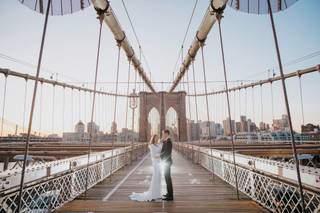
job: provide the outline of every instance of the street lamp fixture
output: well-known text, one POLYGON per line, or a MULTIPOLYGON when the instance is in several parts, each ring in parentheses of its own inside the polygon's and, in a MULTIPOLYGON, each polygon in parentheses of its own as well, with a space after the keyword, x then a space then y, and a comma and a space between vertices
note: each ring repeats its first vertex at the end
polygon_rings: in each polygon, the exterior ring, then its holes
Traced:
MULTIPOLYGON (((129 105, 132 110, 132 131, 134 135, 134 130, 135 114, 135 109, 137 108, 138 104, 138 96, 135 91, 135 89, 133 89, 133 91, 129 96, 129 103, 130 103, 129 105)), ((133 148, 134 136, 131 140, 131 149, 130 162, 132 162, 133 152, 133 148)))

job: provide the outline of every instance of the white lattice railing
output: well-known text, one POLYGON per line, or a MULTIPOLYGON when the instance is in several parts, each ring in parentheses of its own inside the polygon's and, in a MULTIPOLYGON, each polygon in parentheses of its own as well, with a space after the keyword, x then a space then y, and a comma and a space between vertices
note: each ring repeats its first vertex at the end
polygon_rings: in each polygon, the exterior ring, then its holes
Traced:
MULTIPOLYGON (((247 167, 241 164, 236 164, 236 167, 239 191, 240 191, 264 207, 272 212, 280 213, 301 212, 299 189, 297 184, 295 181, 278 177, 255 168, 247 167)), ((208 148, 200 148, 196 146, 181 144, 175 144, 176 149, 180 151, 189 158, 198 161, 199 164, 226 182, 235 187, 234 165, 229 161, 221 157, 215 155, 211 156, 208 148)), ((320 188, 306 186, 304 189, 304 194, 306 210, 307 213, 320 213, 320 188)))
MULTIPOLYGON (((49 212, 58 208, 82 194, 85 190, 87 171, 87 165, 82 164, 61 172, 32 181, 29 181, 25 186, 23 191, 21 212, 49 212)), ((125 149, 121 148, 114 150, 114 156, 104 155, 95 160, 90 160, 90 164, 88 172, 88 189, 92 187, 107 177, 127 164, 130 159, 130 155, 136 156, 144 153, 146 149, 144 144, 136 145, 132 153, 130 148, 125 149)), ((17 212, 18 204, 19 186, 8 188, 0 191, 0 213, 8 212, 17 212)), ((80 158, 71 158, 71 165, 75 160, 80 158)), ((62 162, 69 161, 67 159, 62 162)))

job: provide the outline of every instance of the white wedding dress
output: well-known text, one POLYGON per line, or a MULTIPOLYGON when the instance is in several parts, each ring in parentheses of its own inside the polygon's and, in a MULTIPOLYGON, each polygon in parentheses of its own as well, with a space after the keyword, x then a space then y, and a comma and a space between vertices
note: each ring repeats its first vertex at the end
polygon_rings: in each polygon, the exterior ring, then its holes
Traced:
POLYGON ((160 165, 161 162, 160 155, 162 147, 162 143, 158 143, 160 144, 153 144, 149 145, 149 147, 151 155, 153 171, 150 185, 148 191, 143 192, 141 193, 137 193, 133 192, 129 197, 131 200, 140 201, 150 201, 159 199, 162 197, 161 190, 161 177, 162 177, 160 165))

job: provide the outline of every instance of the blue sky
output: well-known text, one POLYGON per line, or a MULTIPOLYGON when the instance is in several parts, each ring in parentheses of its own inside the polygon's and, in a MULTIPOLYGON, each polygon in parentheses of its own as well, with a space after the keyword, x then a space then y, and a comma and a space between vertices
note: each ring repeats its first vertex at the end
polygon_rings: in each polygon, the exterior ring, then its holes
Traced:
MULTIPOLYGON (((151 70, 152 80, 159 81, 172 81, 172 73, 195 0, 137 0, 133 1, 125 0, 151 70)), ((91 88, 94 75, 95 54, 97 43, 98 23, 94 9, 91 7, 78 13, 61 17, 50 17, 43 60, 43 67, 58 74, 58 79, 67 82, 89 82, 86 86, 91 88)), ((275 52, 269 17, 264 15, 258 16, 235 11, 230 8, 226 8, 222 24, 229 80, 254 80, 268 77, 266 70, 277 65, 275 52)), ((275 19, 283 62, 289 62, 295 59, 320 50, 320 41, 319 15, 320 1, 316 0, 301 0, 285 11, 275 14, 275 19)), ((44 17, 25 7, 17 1, 9 0, 2 0, 0 4, 0 53, 35 64, 39 48, 44 17)), ((62 122, 62 89, 55 88, 55 100, 52 104, 53 87, 44 86, 43 91, 44 95, 43 100, 42 130, 47 132, 56 131, 62 131, 62 125, 66 130, 71 130, 74 123, 78 120, 89 120, 89 95, 81 95, 79 108, 78 93, 74 92, 74 110, 71 114, 71 91, 66 91, 67 100, 65 104, 66 109, 65 122, 62 122), (53 104, 55 108, 52 121, 53 104)), ((255 101, 251 103, 251 90, 247 92, 247 107, 245 107, 244 92, 239 95, 243 98, 239 101, 237 92, 235 106, 232 99, 232 113, 237 118, 246 111, 248 117, 255 118, 256 122, 262 120, 270 123, 272 118, 271 107, 270 88, 267 84, 263 89, 263 113, 261 113, 260 94, 260 87, 254 91, 255 101)), ((314 73, 302 77, 305 121, 319 124, 320 118, 319 108, 320 74, 314 73)), ((99 75, 99 82, 115 81, 117 48, 110 30, 104 25, 103 29, 101 59, 99 75)), ((8 95, 4 117, 11 122, 22 125, 23 113, 24 80, 8 78, 8 95)), ((214 26, 207 39, 205 51, 207 75, 209 81, 223 80, 221 58, 218 40, 217 26, 214 26)), ((295 128, 298 129, 302 119, 301 114, 298 79, 287 80, 295 128)), ((97 122, 106 130, 110 129, 113 109, 112 98, 101 98, 97 110, 97 122)), ((111 4, 134 49, 138 51, 136 43, 122 4, 120 0, 113 0, 111 4)), ((198 4, 185 45, 189 47, 210 1, 201 0, 198 4)), ((212 120, 221 121, 226 115, 225 99, 210 98, 210 115, 212 120)), ((279 117, 285 112, 280 84, 275 82, 274 89, 275 117, 279 117)), ((24 73, 35 74, 35 68, 16 64, 0 58, 0 67, 14 70, 24 73)), ((320 56, 284 68, 286 73, 318 64, 320 56)), ((119 126, 124 127, 125 99, 120 99, 117 114, 119 126)), ((120 81, 125 81, 127 74, 127 60, 122 52, 120 71, 120 81)), ((203 80, 200 59, 198 56, 196 63, 197 80, 203 80)), ((200 99, 200 118, 204 121, 206 117, 204 99, 200 99)), ((98 88, 102 88, 108 91, 115 91, 115 84, 99 84, 98 88)), ((39 98, 35 119, 35 129, 39 129, 40 124, 39 111, 39 98)), ((27 111, 30 105, 32 82, 28 82, 27 111)), ((221 83, 212 83, 208 84, 210 90, 222 88, 221 83)), ((4 77, 0 75, 0 93, 2 98, 3 91, 4 77)), ((166 90, 169 86, 158 84, 156 88, 166 90)), ((44 70, 41 75, 45 77, 50 77, 50 72, 44 70)), ((126 89, 125 85, 121 84, 120 92, 125 93, 126 89)), ((198 90, 203 91, 203 85, 198 85, 198 90)), ((191 109, 194 110, 194 102, 191 100, 191 109)), ((3 101, 1 97, 0 103, 2 108, 3 101)), ((190 118, 195 119, 194 114, 190 118)))

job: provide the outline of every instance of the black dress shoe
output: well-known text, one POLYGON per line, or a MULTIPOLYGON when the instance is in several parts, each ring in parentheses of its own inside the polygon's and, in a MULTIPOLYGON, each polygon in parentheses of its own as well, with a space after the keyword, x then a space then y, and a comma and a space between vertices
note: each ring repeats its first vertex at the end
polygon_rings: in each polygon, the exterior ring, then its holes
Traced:
POLYGON ((167 201, 173 201, 173 197, 164 197, 166 198, 162 198, 162 200, 167 201))
POLYGON ((168 194, 164 194, 166 195, 161 195, 164 197, 168 197, 168 194))

